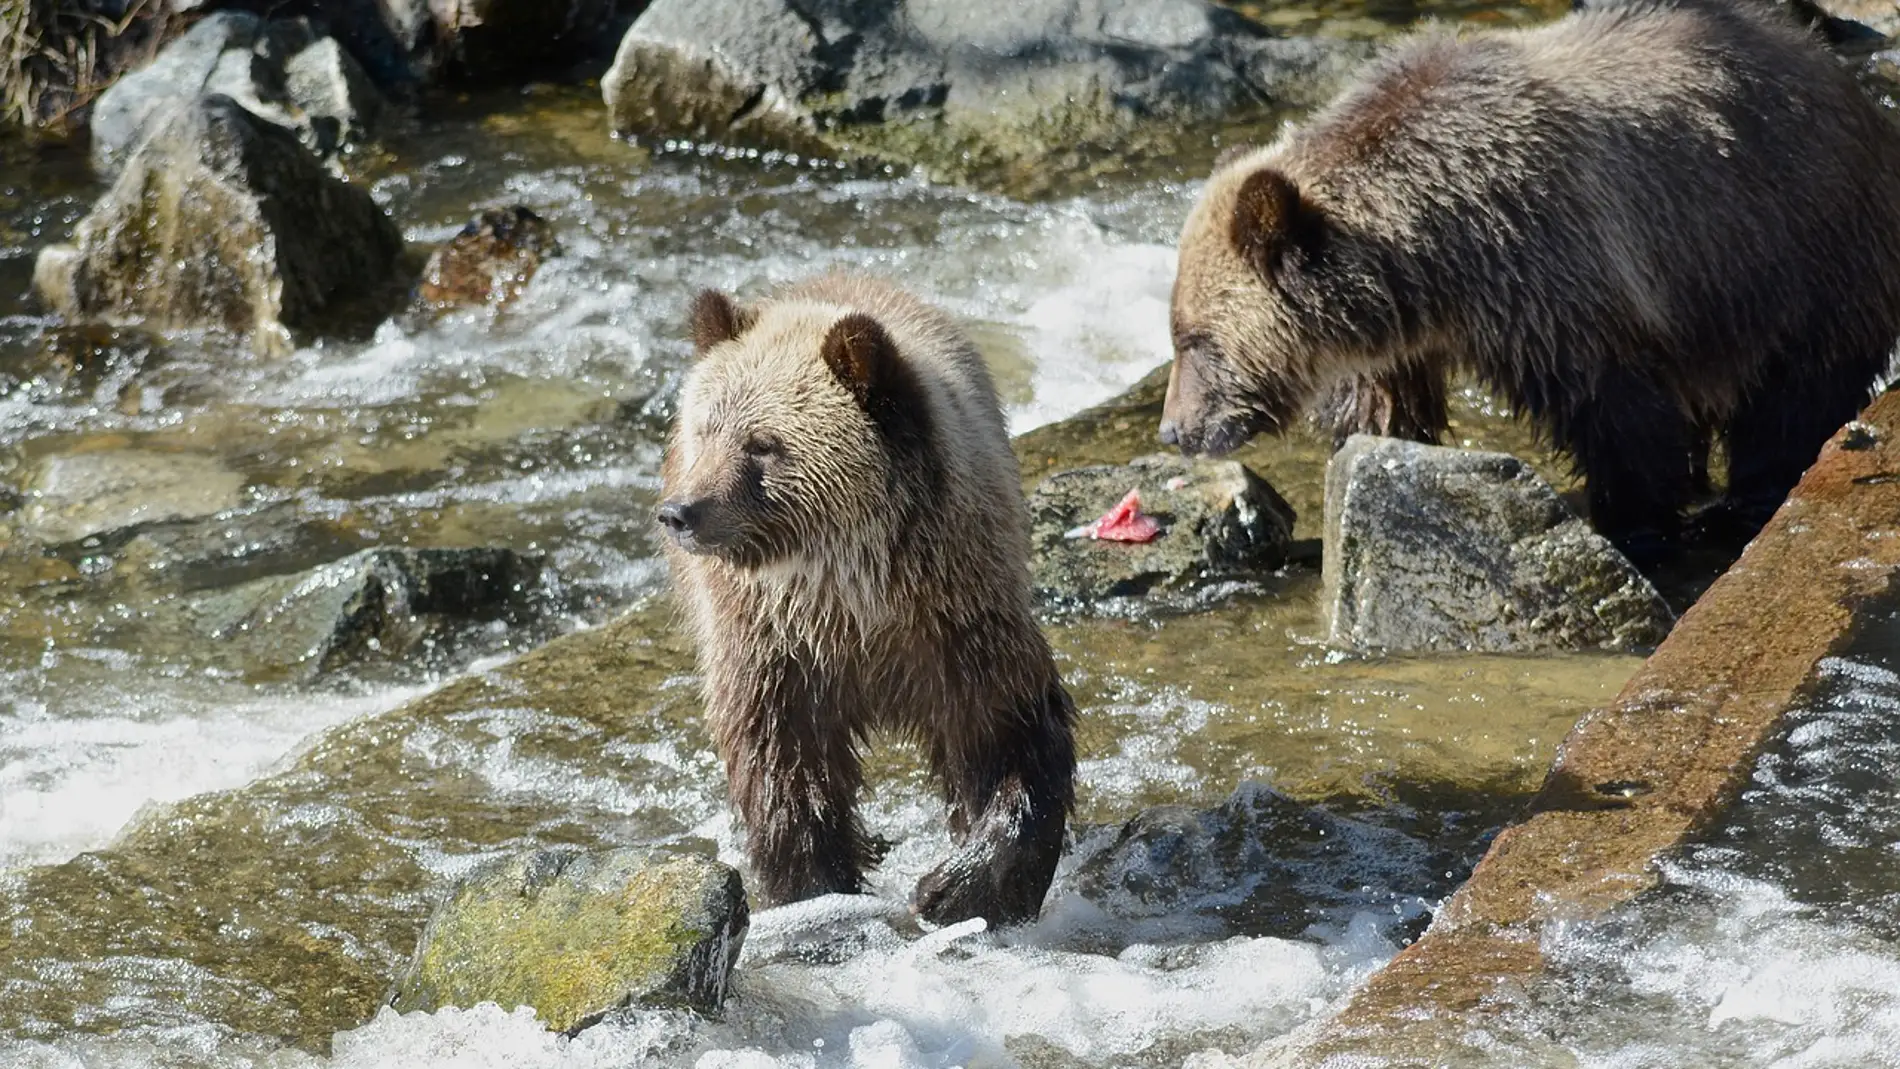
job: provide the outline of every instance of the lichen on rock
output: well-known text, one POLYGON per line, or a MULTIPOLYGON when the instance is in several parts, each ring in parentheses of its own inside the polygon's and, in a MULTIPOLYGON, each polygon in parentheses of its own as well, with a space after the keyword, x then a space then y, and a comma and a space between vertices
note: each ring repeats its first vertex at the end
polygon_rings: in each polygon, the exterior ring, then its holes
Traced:
POLYGON ((507 858, 480 871, 458 887, 430 920, 410 965, 389 996, 390 1005, 403 1012, 494 1002, 506 1009, 529 1005, 551 1029, 572 1033, 593 1023, 615 1008, 633 1003, 715 1011, 726 996, 729 975, 742 947, 749 920, 743 885, 735 869, 694 854, 622 849, 596 853, 540 851, 507 858))

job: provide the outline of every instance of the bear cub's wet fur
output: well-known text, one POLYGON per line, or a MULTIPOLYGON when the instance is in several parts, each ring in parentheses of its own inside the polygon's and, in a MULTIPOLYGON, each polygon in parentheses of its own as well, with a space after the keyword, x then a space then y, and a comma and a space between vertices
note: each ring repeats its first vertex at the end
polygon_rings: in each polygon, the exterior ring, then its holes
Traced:
POLYGON ((696 360, 687 378, 666 457, 660 514, 675 584, 697 637, 709 725, 729 775, 730 796, 744 824, 756 891, 769 904, 862 889, 875 852, 855 810, 862 780, 858 745, 876 729, 916 740, 946 798, 955 850, 913 892, 913 909, 939 924, 980 916, 1000 925, 1034 919, 1051 882, 1072 801, 1074 711, 1031 610, 1026 512, 1018 468, 990 376, 973 344, 945 314, 881 281, 831 274, 747 307, 710 289, 691 308, 696 360))
POLYGON ((1444 371, 1460 365, 1507 399, 1580 466, 1595 526, 1640 559, 1666 554, 1705 469, 1708 438, 1721 435, 1729 459, 1726 513, 1747 534, 1768 517, 1833 432, 1866 403, 1900 333, 1900 134, 1821 45, 1769 6, 1711 0, 1607 0, 1543 28, 1458 35, 1430 30, 1401 44, 1328 107, 1272 145, 1217 167, 1182 232, 1172 315, 1174 360, 1161 437, 1191 452, 1223 453, 1259 432, 1277 432, 1317 399, 1337 427, 1434 440, 1446 430, 1444 371))

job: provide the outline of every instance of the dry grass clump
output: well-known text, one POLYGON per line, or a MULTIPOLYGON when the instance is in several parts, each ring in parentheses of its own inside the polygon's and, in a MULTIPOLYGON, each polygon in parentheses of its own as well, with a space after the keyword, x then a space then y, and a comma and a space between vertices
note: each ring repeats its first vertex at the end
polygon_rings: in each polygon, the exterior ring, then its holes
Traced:
POLYGON ((68 130, 95 98, 122 73, 148 62, 162 45, 182 31, 188 17, 172 9, 169 0, 0 0, 0 110, 6 123, 55 130, 68 130))

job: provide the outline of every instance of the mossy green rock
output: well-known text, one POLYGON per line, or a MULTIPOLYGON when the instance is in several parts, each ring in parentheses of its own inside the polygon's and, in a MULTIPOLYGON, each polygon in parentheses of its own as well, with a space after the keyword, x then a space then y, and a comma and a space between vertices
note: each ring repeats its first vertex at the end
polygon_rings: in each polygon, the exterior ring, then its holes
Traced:
POLYGON ((541 851, 514 856, 483 870, 461 885, 431 919, 409 968, 391 996, 391 1006, 404 1012, 494 1002, 508 1009, 529 1005, 550 1028, 571 1033, 595 1022, 612 1009, 634 1003, 714 1011, 724 999, 729 973, 741 950, 750 919, 741 878, 734 869, 701 856, 623 849, 596 853, 541 851))

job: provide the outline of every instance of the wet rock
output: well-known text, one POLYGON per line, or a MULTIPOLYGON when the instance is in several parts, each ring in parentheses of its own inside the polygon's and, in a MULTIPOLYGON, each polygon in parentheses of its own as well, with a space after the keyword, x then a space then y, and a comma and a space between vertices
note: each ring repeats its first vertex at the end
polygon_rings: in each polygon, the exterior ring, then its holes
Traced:
POLYGON ((76 541, 136 525, 211 515, 240 504, 245 479, 208 455, 135 449, 107 449, 52 457, 43 462, 28 482, 18 532, 22 537, 50 544, 76 541))
POLYGON ((10 348, 0 354, 0 397, 23 395, 36 401, 90 396, 95 403, 115 407, 128 414, 136 414, 142 404, 132 388, 140 374, 163 364, 166 356, 163 346, 154 337, 136 330, 109 327, 97 324, 50 327, 34 346, 10 348))
POLYGON ((1268 571, 1283 564, 1295 521, 1293 510, 1268 483, 1240 463, 1155 455, 1138 458, 1125 466, 1096 466, 1058 473, 1044 480, 1030 495, 1032 579, 1039 596, 1061 602, 1083 602, 1112 597, 1138 596, 1157 589, 1180 588, 1203 580, 1268 571), (1161 520, 1162 534, 1146 544, 1066 537, 1069 531, 1102 515, 1132 489, 1139 489, 1143 511, 1161 520))
MULTIPOLYGON (((1192 925, 1203 938, 1235 934, 1297 937, 1316 923, 1342 924, 1355 912, 1379 908, 1395 921, 1424 912, 1424 903, 1451 889, 1444 863, 1424 843, 1401 832, 1293 800, 1259 783, 1245 783, 1215 809, 1166 804, 1146 809, 1122 826, 1110 842, 1078 863, 1067 886, 1122 926, 1167 922, 1177 926, 1176 936, 1192 925)), ((1166 933, 1143 929, 1124 932, 1129 941, 1166 933)))
POLYGON ((456 625, 475 620, 507 620, 518 624, 530 609, 529 598, 540 581, 541 562, 502 548, 450 549, 402 549, 366 550, 310 571, 249 581, 230 588, 191 595, 184 607, 189 630, 215 645, 218 661, 252 678, 313 677, 367 659, 402 660, 431 645, 446 642, 456 625))
POLYGON ((72 244, 44 248, 35 266, 34 286, 42 300, 69 320, 144 324, 155 329, 220 328, 252 337, 255 348, 266 354, 288 351, 293 333, 365 331, 380 319, 398 290, 402 235, 365 190, 334 177, 284 129, 258 118, 228 97, 215 95, 173 107, 127 162, 118 178, 75 228, 72 244))
POLYGON ((551 1029, 572 1033, 597 1021, 611 1009, 632 1004, 716 1010, 726 995, 728 977, 744 943, 749 917, 742 880, 734 869, 704 857, 626 849, 590 854, 571 851, 542 851, 506 859, 470 878, 434 913, 409 965, 388 1002, 402 1012, 494 1002, 506 1009, 529 1005, 551 1029))
POLYGON ((1239 15, 1200 0, 1036 0, 999 7, 954 0, 852 0, 811 13, 789 0, 657 0, 631 27, 602 86, 615 132, 681 137, 836 158, 866 157, 920 166, 936 176, 1001 178, 1034 160, 1096 146, 1126 153, 1148 133, 1173 143, 1183 128, 1263 113, 1269 105, 1316 102, 1327 94, 1337 70, 1365 52, 1360 45, 1279 38, 1239 15))
POLYGON ((249 12, 223 11, 206 18, 170 44, 148 65, 123 77, 99 97, 91 118, 94 165, 104 174, 112 174, 174 106, 216 94, 229 97, 257 116, 294 130, 306 145, 325 156, 364 138, 381 108, 380 97, 364 71, 337 43, 304 19, 268 22, 249 12))
POLYGON ((552 228, 544 219, 522 205, 484 210, 445 245, 435 251, 425 266, 415 292, 415 310, 421 313, 438 312, 460 307, 488 306, 501 309, 513 301, 534 275, 543 260, 561 252, 552 228))
POLYGON ((283 55, 283 82, 286 95, 298 111, 298 129, 307 131, 306 142, 321 155, 329 155, 371 138, 382 113, 383 100, 368 75, 342 45, 306 19, 273 22, 268 40, 275 54, 283 55))
POLYGON ((1521 460, 1505 454, 1473 452, 1355 434, 1331 460, 1326 477, 1324 583, 1331 642, 1355 649, 1520 651, 1545 649, 1642 648, 1661 642, 1674 618, 1655 588, 1608 542, 1571 513, 1548 483, 1521 460))

